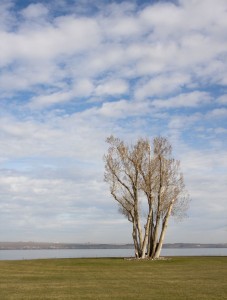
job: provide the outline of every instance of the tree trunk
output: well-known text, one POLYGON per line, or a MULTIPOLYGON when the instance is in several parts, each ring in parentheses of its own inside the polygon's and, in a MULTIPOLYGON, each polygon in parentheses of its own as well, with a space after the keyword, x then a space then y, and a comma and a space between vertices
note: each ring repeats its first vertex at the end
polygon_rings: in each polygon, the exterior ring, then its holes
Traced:
POLYGON ((150 226, 152 214, 152 209, 150 209, 147 219, 147 222, 145 228, 145 234, 143 243, 142 252, 142 258, 145 258, 147 250, 148 250, 147 247, 148 243, 149 233, 150 226))
POLYGON ((167 228, 169 216, 170 216, 174 202, 174 200, 172 200, 169 207, 165 217, 164 218, 162 225, 162 230, 160 236, 159 242, 156 250, 154 256, 154 258, 159 258, 161 251, 165 235, 167 228))
POLYGON ((141 258, 142 252, 143 240, 143 236, 140 220, 140 218, 137 205, 136 204, 135 211, 135 222, 138 234, 139 240, 139 254, 141 258))
POLYGON ((138 257, 140 257, 140 252, 141 252, 139 248, 139 245, 137 235, 137 229, 134 218, 133 220, 133 231, 132 235, 134 243, 135 255, 136 259, 138 257))
POLYGON ((157 244, 158 244, 159 226, 160 224, 161 214, 160 210, 162 199, 161 200, 162 194, 161 196, 162 186, 163 177, 162 170, 162 159, 161 155, 158 156, 159 168, 159 179, 158 196, 158 203, 157 212, 155 228, 154 230, 153 245, 151 257, 153 258, 155 256, 156 250, 158 246, 157 244))
POLYGON ((156 250, 158 241, 158 237, 160 224, 160 216, 157 216, 156 221, 155 227, 154 230, 152 245, 151 253, 151 257, 154 257, 156 250))
POLYGON ((153 215, 152 213, 151 221, 149 227, 148 238, 148 242, 147 251, 149 258, 151 255, 152 242, 153 238, 152 240, 153 225, 153 215))

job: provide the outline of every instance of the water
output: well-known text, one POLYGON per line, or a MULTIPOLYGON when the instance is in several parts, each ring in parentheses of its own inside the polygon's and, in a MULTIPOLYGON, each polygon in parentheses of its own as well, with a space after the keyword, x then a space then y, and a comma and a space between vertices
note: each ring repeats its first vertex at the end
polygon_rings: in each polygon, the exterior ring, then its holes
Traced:
MULTIPOLYGON (((52 249, 48 250, 44 249, 40 249, 38 250, 0 250, 0 260, 18 260, 39 259, 62 258, 72 258, 111 257, 131 257, 135 255, 133 249, 52 249)), ((203 248, 189 249, 186 248, 182 249, 163 249, 160 256, 227 256, 227 248, 203 248)))
POLYGON ((133 249, 47 249, 40 249, 38 250, 0 250, 0 260, 12 260, 35 259, 58 258, 76 258, 109 257, 128 257, 133 256, 133 249))

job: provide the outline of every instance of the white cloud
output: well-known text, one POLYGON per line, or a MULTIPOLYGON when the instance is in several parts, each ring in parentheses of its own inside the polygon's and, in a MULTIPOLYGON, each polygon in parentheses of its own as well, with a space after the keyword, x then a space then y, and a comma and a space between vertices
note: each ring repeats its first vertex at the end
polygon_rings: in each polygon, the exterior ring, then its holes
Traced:
POLYGON ((115 38, 118 40, 122 38, 136 37, 134 36, 137 35, 141 34, 142 30, 142 28, 141 24, 137 21, 135 17, 127 17, 124 15, 123 17, 119 17, 115 18, 105 19, 104 22, 105 27, 103 28, 105 32, 107 37, 112 36, 110 37, 115 38))
POLYGON ((170 119, 168 126, 170 130, 175 130, 180 131, 189 127, 195 125, 195 123, 199 120, 201 120, 202 116, 200 113, 196 113, 189 116, 182 115, 184 116, 173 115, 170 119))
POLYGON ((222 133, 227 134, 227 129, 222 127, 219 127, 214 129, 215 134, 224 134, 222 133))
POLYGON ((218 103, 224 105, 226 105, 227 103, 227 94, 223 94, 225 95, 220 96, 217 100, 218 103))
MULTIPOLYGON (((7 93, 14 93, 18 91, 23 91, 27 90, 36 93, 40 96, 40 93, 44 93, 47 91, 42 90, 38 85, 43 85, 53 87, 65 88, 64 80, 65 72, 61 70, 58 66, 54 64, 49 61, 44 62, 34 61, 35 62, 30 62, 26 64, 17 65, 13 71, 7 70, 0 78, 0 84, 1 90, 7 93)), ((1 93, 0 97, 2 97, 1 93)))
POLYGON ((103 103, 103 104, 101 108, 97 110, 97 113, 101 115, 102 116, 116 118, 126 118, 130 116, 138 116, 142 114, 149 114, 150 109, 149 108, 149 103, 143 102, 145 103, 126 101, 128 100, 120 100, 115 102, 103 103))
POLYGON ((32 4, 31 4, 24 9, 23 9, 21 13, 23 16, 24 17, 28 19, 33 19, 42 17, 47 15, 48 14, 48 10, 46 6, 40 3, 34 3, 32 4))
POLYGON ((140 15, 140 17, 143 23, 148 26, 154 28, 156 33, 158 30, 158 34, 167 34, 170 32, 174 34, 173 29, 177 28, 182 22, 182 13, 183 11, 181 7, 177 7, 172 3, 168 3, 162 2, 164 3, 158 3, 152 6, 149 6, 142 11, 140 15))
POLYGON ((219 118, 226 117, 227 115, 227 109, 225 108, 216 108, 214 109, 207 114, 208 119, 210 117, 217 118, 221 117, 219 118))
POLYGON ((205 92, 193 91, 195 92, 188 93, 184 93, 177 95, 179 96, 174 97, 164 100, 155 100, 151 103, 157 108, 164 108, 169 109, 167 108, 187 107, 197 107, 200 105, 209 103, 211 99, 209 93, 205 92))
POLYGON ((85 79, 80 78, 77 82, 76 81, 73 87, 73 91, 76 97, 78 97, 82 96, 87 97, 91 95, 93 91, 94 87, 94 86, 91 80, 85 78, 85 79))
POLYGON ((190 76, 186 74, 173 74, 169 75, 163 75, 157 76, 151 79, 146 83, 138 86, 135 93, 135 97, 141 99, 148 97, 156 96, 160 96, 181 90, 183 86, 187 85, 190 81, 190 76))
POLYGON ((145 24, 154 28, 156 38, 161 37, 178 38, 182 36, 191 31, 195 31, 207 33, 208 32, 215 33, 215 34, 219 33, 223 34, 225 32, 223 30, 226 25, 226 0, 221 0, 215 3, 211 0, 191 1, 185 0, 179 1, 179 5, 176 5, 170 2, 166 2, 158 3, 152 6, 148 6, 141 14, 141 18, 145 24))
MULTIPOLYGON (((56 178, 45 178, 45 169, 44 172, 44 178, 32 178, 28 175, 16 174, 9 174, 2 172, 0 178, 1 196, 5 196, 5 201, 0 201, 1 213, 1 223, 7 218, 8 223, 7 227, 15 228, 22 235, 22 239, 28 239, 55 240, 63 228, 66 233, 74 228, 74 233, 78 232, 74 241, 77 242, 87 242, 86 238, 80 237, 80 227, 87 226, 91 232, 92 228, 98 225, 95 223, 105 224, 104 214, 111 217, 111 201, 106 202, 105 196, 105 192, 106 187, 102 181, 92 179, 81 181, 81 176, 79 172, 74 182, 70 179, 56 178), (44 230, 53 232, 53 237, 45 236, 44 230), (105 213, 100 205, 104 205, 106 209, 105 213), (33 237, 29 228, 33 230, 33 237), (23 236, 27 231, 27 237, 23 236), (37 236, 41 234, 41 237, 37 236), (85 199, 88 201, 83 201, 85 199)), ((113 226, 119 222, 117 216, 116 220, 109 221, 113 226)), ((64 240, 69 242, 66 237, 60 237, 64 240)), ((100 233, 96 238, 101 238, 100 233)), ((64 173, 60 175, 64 176, 64 173)))
POLYGON ((31 104, 30 102, 29 107, 34 108, 41 108, 48 107, 52 105, 62 103, 67 102, 72 99, 73 95, 71 92, 55 92, 57 93, 47 94, 49 95, 36 96, 31 99, 31 104))
POLYGON ((1 30, 6 30, 11 26, 15 25, 15 20, 10 12, 11 7, 12 9, 13 3, 13 2, 9 0, 10 1, 6 1, 2 0, 0 4, 0 26, 1 30))
POLYGON ((95 91, 97 96, 106 95, 115 95, 120 94, 118 95, 125 94, 128 90, 128 85, 126 81, 118 79, 113 80, 105 81, 102 83, 98 84, 95 91))
MULTIPOLYGON (((226 52, 226 45, 225 36, 221 35, 223 25, 219 19, 224 20, 224 11, 225 3, 220 0, 220 8, 212 3, 208 5, 196 3, 189 5, 185 1, 178 6, 171 3, 165 3, 148 6, 139 13, 135 13, 135 6, 125 5, 112 7, 116 12, 108 15, 101 14, 97 17, 77 17, 73 15, 55 18, 39 24, 39 27, 25 22, 20 24, 15 32, 1 31, 1 44, 0 62, 4 67, 16 61, 16 66, 4 72, 1 85, 3 89, 13 87, 19 90, 27 87, 31 82, 36 85, 46 80, 45 72, 50 73, 45 66, 48 64, 50 69, 56 69, 56 61, 66 66, 58 69, 58 73, 64 78, 71 77, 74 82, 78 76, 90 81, 90 76, 98 77, 105 72, 123 80, 140 76, 148 76, 146 81, 135 93, 136 97, 146 97, 153 93, 160 94, 178 90, 183 86, 192 84, 191 79, 191 74, 201 78, 208 77, 213 80, 218 80, 224 84, 224 73, 226 69, 219 57, 226 52), (191 16, 198 16, 205 10, 208 15, 196 18, 196 24, 192 25, 191 16), (176 35, 171 40, 167 36, 159 35, 162 25, 165 33, 176 35), (220 35, 212 31, 214 19, 216 29, 220 29, 220 35), (214 11, 216 15, 222 16, 216 19, 209 11, 214 11), (42 66, 43 72, 37 74, 38 66, 42 66), (174 72, 174 76, 165 75, 174 72), (159 73, 159 77, 150 78, 159 73), (125 34, 131 35, 129 40, 125 34), (29 79, 25 78, 28 73, 29 79), (126 14, 130 11, 130 15, 126 14), (219 65, 215 67, 215 63, 219 65), (220 71, 220 63, 222 67, 220 71)), ((39 13, 46 11, 46 7, 42 4, 38 3, 29 5, 23 12, 39 13)), ((51 81, 51 73, 49 79, 49 84, 56 82, 56 75, 51 81)))
POLYGON ((28 61, 39 59, 43 60, 56 58, 60 55, 70 55, 82 52, 86 49, 90 49, 95 48, 99 40, 99 29, 96 22, 94 20, 86 18, 81 18, 75 19, 71 17, 60 17, 56 19, 54 24, 44 24, 41 28, 35 29, 28 27, 23 28, 17 32, 0 32, 1 44, 3 47, 0 56, 0 61, 2 65, 5 65, 11 63, 16 60, 21 59, 28 61))

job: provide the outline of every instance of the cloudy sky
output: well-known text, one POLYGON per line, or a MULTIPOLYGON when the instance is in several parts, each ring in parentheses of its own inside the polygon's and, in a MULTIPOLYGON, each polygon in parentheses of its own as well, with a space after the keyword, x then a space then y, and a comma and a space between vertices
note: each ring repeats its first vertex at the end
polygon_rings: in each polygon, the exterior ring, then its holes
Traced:
POLYGON ((168 137, 173 146, 175 157, 179 159, 191 200, 187 218, 181 222, 171 221, 165 242, 227 242, 227 4, 227 0, 190 0, 162 1, 52 0, 46 1, 0 0, 0 9, 0 241, 105 242, 131 242, 131 228, 126 219, 118 213, 117 205, 110 197, 108 187, 103 180, 104 165, 103 156, 107 149, 105 140, 111 133, 132 144, 138 137, 153 137, 159 135, 168 137))

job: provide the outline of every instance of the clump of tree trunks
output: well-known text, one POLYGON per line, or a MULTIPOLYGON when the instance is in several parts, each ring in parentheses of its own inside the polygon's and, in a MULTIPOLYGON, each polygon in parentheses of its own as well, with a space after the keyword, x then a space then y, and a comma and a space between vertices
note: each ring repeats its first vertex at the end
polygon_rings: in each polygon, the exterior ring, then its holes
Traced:
POLYGON ((150 258, 154 259, 159 258, 170 216, 183 217, 187 208, 189 198, 185 186, 182 173, 180 171, 180 162, 172 157, 172 147, 166 138, 162 137, 155 137, 151 146, 148 139, 139 138, 134 145, 128 145, 119 139, 111 136, 106 139, 109 146, 108 153, 104 156, 105 166, 105 180, 109 185, 111 194, 118 203, 120 212, 132 223, 132 234, 135 250, 135 257, 140 258, 150 258))

